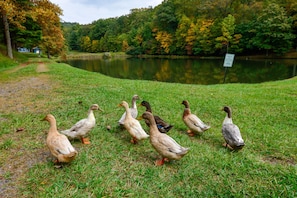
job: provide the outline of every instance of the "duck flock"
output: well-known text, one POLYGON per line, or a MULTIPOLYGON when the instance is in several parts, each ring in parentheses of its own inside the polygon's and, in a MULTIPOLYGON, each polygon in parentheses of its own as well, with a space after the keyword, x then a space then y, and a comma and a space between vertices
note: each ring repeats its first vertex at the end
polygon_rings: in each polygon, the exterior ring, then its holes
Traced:
MULTIPOLYGON (((135 144, 139 141, 149 138, 152 146, 161 156, 163 158, 156 160, 155 165, 159 166, 171 160, 179 160, 188 153, 189 149, 180 145, 173 138, 166 134, 173 126, 158 116, 153 114, 150 104, 146 101, 142 101, 140 105, 145 107, 146 111, 141 116, 137 117, 138 113, 136 101, 140 99, 138 95, 134 95, 132 98, 132 104, 131 108, 126 101, 122 101, 118 106, 125 108, 125 111, 118 122, 119 126, 124 128, 131 136, 131 143, 135 144), (149 129, 149 135, 142 127, 139 120, 144 120, 149 129)), ((89 138, 87 137, 90 131, 95 127, 96 121, 93 111, 98 110, 102 111, 98 104, 92 104, 88 111, 88 117, 80 120, 74 124, 71 128, 59 132, 57 129, 56 120, 53 115, 49 114, 43 119, 49 122, 50 126, 47 137, 46 143, 52 155, 56 158, 54 162, 55 164, 66 163, 73 161, 78 153, 68 139, 80 139, 83 144, 90 144, 89 138)), ((230 107, 226 106, 222 109, 227 113, 222 125, 222 134, 225 140, 224 146, 232 150, 237 150, 242 149, 245 144, 237 125, 233 124, 232 117, 232 112, 230 107)), ((187 134, 192 137, 196 134, 201 134, 210 128, 210 126, 206 124, 196 115, 191 113, 189 102, 185 100, 180 103, 185 106, 182 118, 184 123, 188 129, 187 134)))

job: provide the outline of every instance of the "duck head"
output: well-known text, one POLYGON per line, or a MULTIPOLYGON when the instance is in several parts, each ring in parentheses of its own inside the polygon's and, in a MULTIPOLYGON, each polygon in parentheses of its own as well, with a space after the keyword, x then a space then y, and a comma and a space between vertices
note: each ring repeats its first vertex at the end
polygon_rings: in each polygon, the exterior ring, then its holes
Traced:
POLYGON ((93 104, 92 106, 91 104, 90 110, 96 110, 103 111, 99 106, 98 104, 93 104))
POLYGON ((183 100, 181 104, 182 104, 186 107, 184 108, 189 108, 189 102, 187 100, 183 100))
POLYGON ((55 120, 55 118, 52 114, 48 114, 40 121, 46 121, 55 120))
POLYGON ((129 106, 127 102, 126 101, 122 101, 119 105, 118 103, 118 107, 128 107, 129 106))
POLYGON ((231 118, 232 112, 230 107, 228 106, 224 106, 222 110, 226 112, 228 116, 228 118, 231 118))

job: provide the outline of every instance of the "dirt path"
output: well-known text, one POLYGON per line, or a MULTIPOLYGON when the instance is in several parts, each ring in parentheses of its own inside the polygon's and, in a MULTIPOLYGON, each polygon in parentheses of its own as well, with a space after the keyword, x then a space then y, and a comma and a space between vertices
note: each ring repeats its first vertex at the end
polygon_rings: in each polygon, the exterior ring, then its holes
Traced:
MULTIPOLYGON (((16 80, 12 82, 4 83, 0 84, 1 89, 0 90, 0 112, 4 113, 13 112, 17 111, 18 112, 33 110, 38 112, 38 108, 40 107, 32 98, 39 94, 44 95, 46 90, 47 91, 52 88, 51 82, 46 74, 41 74, 36 77, 31 77, 21 78, 16 80)), ((48 67, 44 63, 40 62, 36 68, 36 72, 40 73, 44 73, 49 71, 48 67)), ((13 69, 6 72, 7 73, 12 73, 16 72, 21 69, 22 69, 28 65, 28 63, 26 63, 18 66, 13 69)))
MULTIPOLYGON (((19 184, 19 180, 25 176, 31 167, 39 163, 44 162, 49 155, 48 149, 45 147, 41 149, 26 149, 22 142, 24 141, 29 142, 31 141, 26 139, 30 138, 32 142, 37 142, 43 145, 45 134, 41 132, 37 137, 30 136, 30 129, 24 126, 11 126, 10 133, 1 135, 0 142, 0 197, 18 197, 18 187, 25 184, 19 184), (13 146, 8 149, 2 148, 2 146, 10 142, 13 142, 13 146), (17 131, 19 127, 24 130, 21 131, 17 131)), ((46 64, 39 62, 36 68, 37 75, 26 77, 20 77, 9 82, 0 83, 0 127, 2 122, 12 122, 12 118, 1 115, 8 115, 12 112, 17 112, 25 115, 28 113, 32 114, 37 113, 41 113, 42 109, 46 108, 46 103, 51 96, 51 91, 55 85, 50 79, 47 73, 49 69, 46 64)), ((11 74, 20 70, 32 63, 24 63, 4 73, 11 74)))
POLYGON ((36 70, 36 72, 40 73, 44 72, 48 72, 50 70, 48 68, 44 63, 40 62, 37 67, 36 70))

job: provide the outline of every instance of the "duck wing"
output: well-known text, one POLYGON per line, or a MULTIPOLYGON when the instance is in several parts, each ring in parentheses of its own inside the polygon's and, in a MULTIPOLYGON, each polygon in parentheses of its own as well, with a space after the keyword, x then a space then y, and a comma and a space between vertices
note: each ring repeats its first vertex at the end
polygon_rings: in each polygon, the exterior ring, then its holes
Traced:
POLYGON ((79 121, 68 130, 73 131, 79 131, 79 129, 85 126, 88 120, 87 119, 87 118, 83 119, 82 119, 79 121))
POLYGON ((124 122, 126 116, 126 112, 124 112, 118 122, 121 126, 122 124, 123 126, 124 122))
POLYGON ((186 119, 187 119, 189 124, 193 125, 193 126, 201 128, 202 130, 206 130, 210 128, 211 127, 207 125, 200 119, 194 114, 190 114, 186 119))
POLYGON ((68 139, 65 135, 60 134, 54 137, 53 137, 47 141, 47 143, 50 148, 50 150, 52 150, 56 156, 59 154, 68 154, 75 151, 74 147, 73 147, 68 139))
POLYGON ((240 130, 237 125, 233 124, 224 124, 222 128, 222 133, 227 143, 229 144, 238 146, 238 144, 240 144, 244 143, 244 142, 241 135, 240 130))
POLYGON ((181 146, 172 138, 166 134, 162 134, 165 135, 162 137, 161 135, 158 139, 159 144, 165 149, 169 152, 173 153, 177 155, 183 155, 187 153, 188 149, 189 148, 185 148, 181 146))
POLYGON ((129 122, 125 122, 124 126, 125 126, 128 131, 132 136, 137 138, 139 140, 149 137, 149 136, 144 130, 141 125, 139 121, 135 119, 131 120, 129 122))
POLYGON ((75 124, 69 129, 61 131, 59 131, 63 134, 64 134, 69 137, 74 138, 75 138, 81 135, 85 135, 82 133, 84 133, 89 130, 88 129, 84 129, 86 130, 83 129, 87 127, 90 128, 92 127, 89 127, 88 122, 87 118, 83 119, 82 119, 75 124))
POLYGON ((154 117, 158 130, 162 133, 167 133, 173 126, 164 121, 163 119, 156 115, 154 115, 154 117))

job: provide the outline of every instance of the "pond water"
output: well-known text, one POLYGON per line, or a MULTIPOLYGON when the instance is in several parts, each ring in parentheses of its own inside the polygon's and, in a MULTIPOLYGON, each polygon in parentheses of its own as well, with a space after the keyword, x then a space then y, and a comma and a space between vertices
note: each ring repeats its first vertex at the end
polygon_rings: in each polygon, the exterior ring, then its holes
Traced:
POLYGON ((257 60, 237 60, 235 59, 232 67, 227 69, 226 77, 224 78, 226 69, 223 67, 224 59, 178 59, 144 58, 114 58, 110 59, 100 59, 68 60, 65 62, 74 67, 94 72, 98 72, 105 75, 116 78, 129 79, 150 80, 155 81, 170 82, 188 84, 214 84, 229 83, 257 83, 269 81, 281 80, 290 78, 296 75, 296 71, 297 59, 289 59, 257 60))

